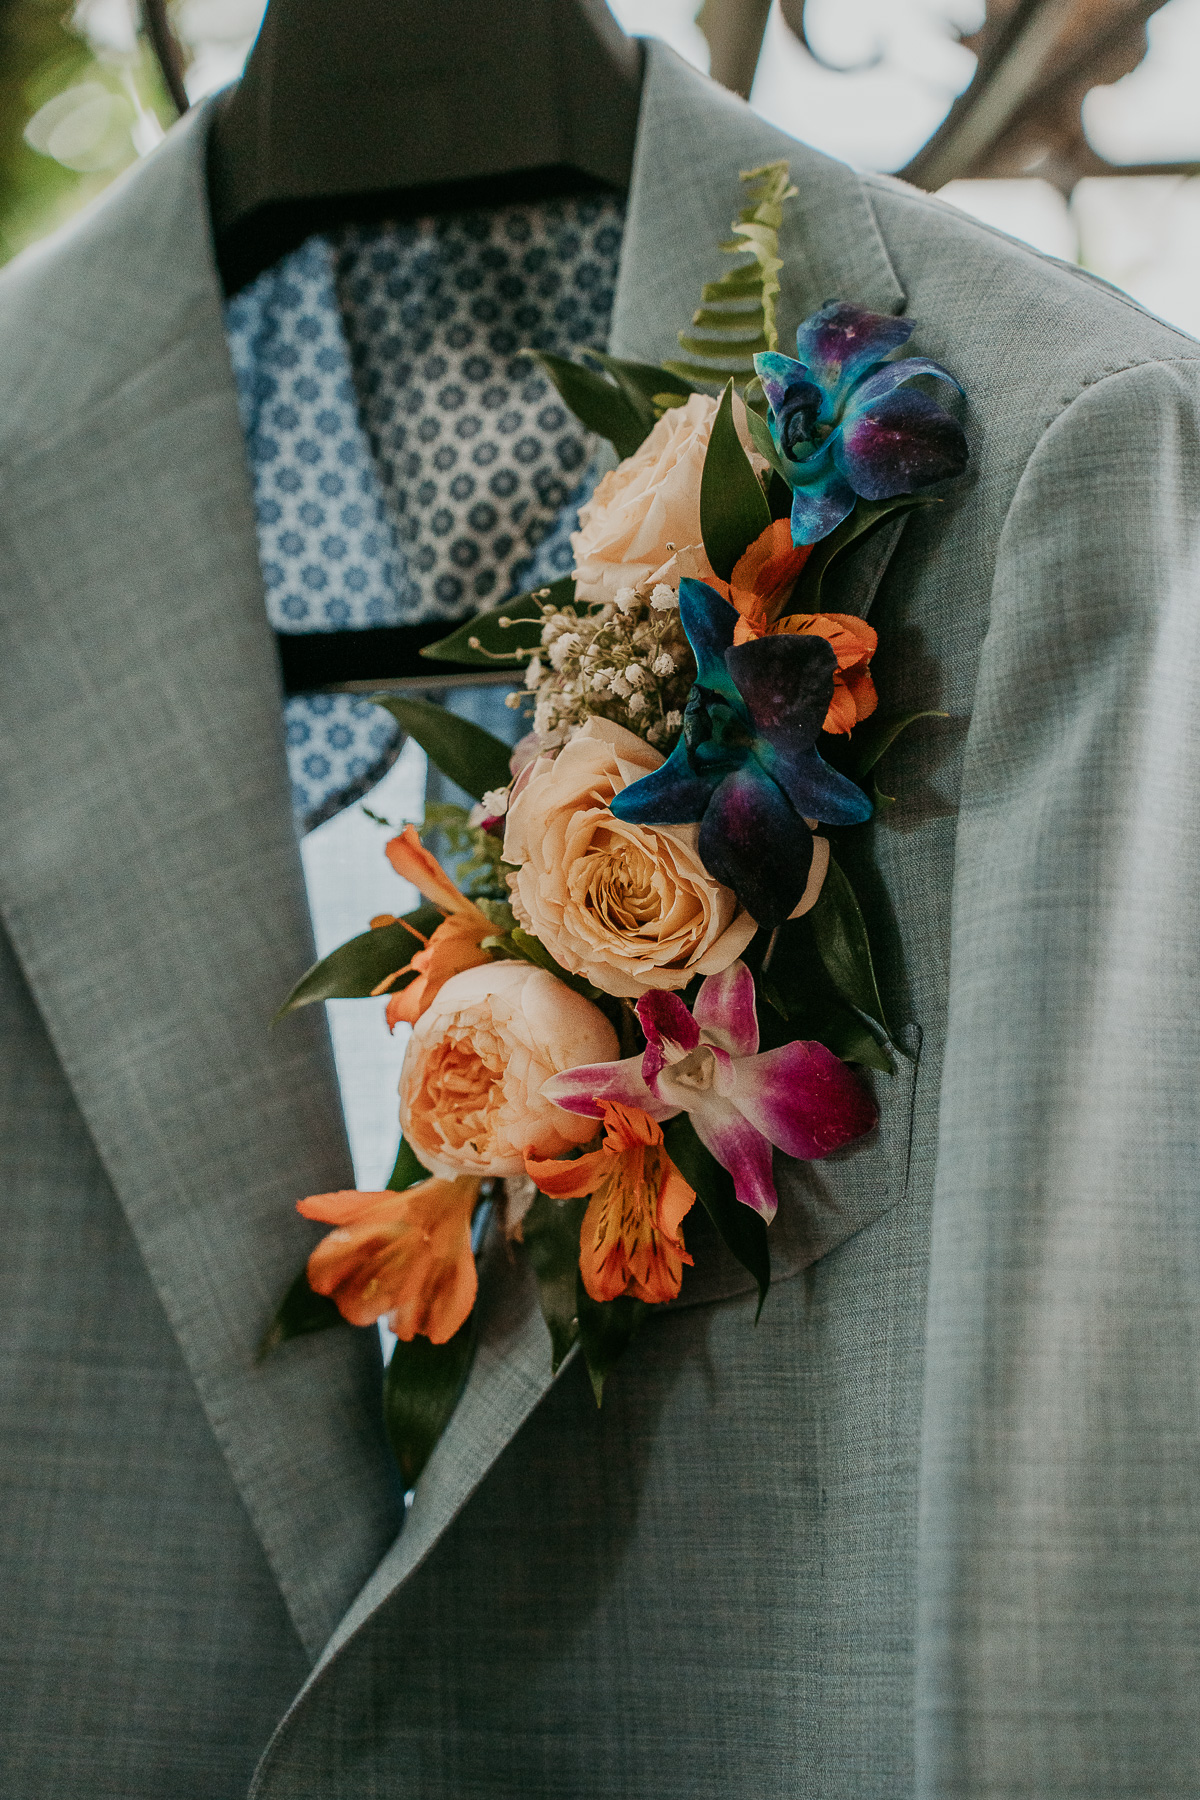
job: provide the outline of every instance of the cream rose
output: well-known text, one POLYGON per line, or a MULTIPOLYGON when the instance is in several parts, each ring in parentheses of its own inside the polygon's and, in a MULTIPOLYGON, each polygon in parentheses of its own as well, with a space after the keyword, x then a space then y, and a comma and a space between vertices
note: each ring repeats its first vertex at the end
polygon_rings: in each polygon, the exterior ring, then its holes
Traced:
MULTIPOLYGON (((590 502, 581 511, 579 529, 572 535, 577 597, 582 601, 613 600, 620 588, 644 586, 670 562, 675 552, 690 551, 687 572, 708 581, 714 573, 703 550, 700 523, 700 482, 717 403, 707 395, 692 394, 684 405, 667 410, 635 453, 601 479, 590 502)), ((744 446, 751 451, 743 402, 735 398, 735 421, 744 446)), ((753 452, 755 467, 767 467, 763 459, 753 452)))
POLYGON ((596 1134, 595 1122, 565 1111, 541 1096, 541 1087, 552 1075, 583 1064, 616 1060, 620 1050, 615 1032, 599 1009, 545 971, 518 962, 498 962, 468 970, 446 981, 413 1029, 402 1067, 399 1089, 401 1129, 422 1163, 435 1175, 448 1178, 465 1174, 489 1177, 524 1175, 526 1153, 542 1158, 557 1157, 596 1134))
POLYGON ((681 989, 696 976, 720 972, 739 957, 755 933, 757 923, 739 906, 732 892, 714 881, 699 859, 697 825, 658 827, 628 824, 613 817, 608 804, 617 792, 663 764, 662 755, 624 727, 594 716, 554 759, 544 757, 529 770, 511 799, 506 821, 504 858, 520 867, 509 879, 514 913, 565 968, 585 976, 605 993, 633 998, 650 989, 681 989))

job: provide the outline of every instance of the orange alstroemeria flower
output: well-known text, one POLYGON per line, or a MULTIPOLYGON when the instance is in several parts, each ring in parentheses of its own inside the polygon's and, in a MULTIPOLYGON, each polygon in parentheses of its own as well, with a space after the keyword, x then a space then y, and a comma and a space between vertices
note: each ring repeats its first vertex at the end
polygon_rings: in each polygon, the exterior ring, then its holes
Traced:
POLYGON ((739 612, 733 643, 742 644, 771 634, 820 635, 829 640, 837 658, 833 696, 822 728, 827 732, 845 734, 876 710, 877 696, 868 666, 877 646, 877 633, 862 620, 850 615, 815 613, 783 615, 783 609, 812 548, 793 546, 789 520, 775 520, 748 548, 735 566, 729 583, 715 579, 710 582, 739 612))
POLYGON ((680 1291, 683 1265, 693 1263, 685 1247, 680 1225, 696 1196, 666 1153, 659 1125, 639 1110, 616 1103, 604 1103, 605 1136, 600 1148, 572 1161, 526 1159, 526 1171, 542 1192, 557 1200, 591 1195, 581 1230, 580 1267, 585 1288, 593 1299, 604 1302, 626 1294, 654 1304, 672 1300, 680 1291))
POLYGON ((776 520, 749 546, 735 565, 728 583, 715 577, 709 582, 741 615, 744 622, 735 629, 735 643, 762 635, 780 615, 811 552, 811 546, 796 546, 792 543, 790 521, 776 520))
POLYGON ((829 642, 837 657, 833 695, 823 725, 825 732, 846 734, 876 710, 878 698, 868 666, 877 646, 877 632, 863 620, 853 615, 817 613, 787 615, 774 622, 765 633, 751 635, 820 635, 829 642))
POLYGON ((343 1191, 307 1197, 296 1208, 305 1217, 336 1226, 311 1253, 306 1270, 312 1290, 332 1298, 343 1316, 354 1325, 370 1325, 386 1313, 389 1328, 405 1342, 420 1334, 438 1345, 449 1341, 470 1314, 477 1293, 477 1274, 470 1241, 471 1220, 481 1185, 477 1178, 444 1179, 432 1177, 400 1192, 343 1191))
MULTIPOLYGON (((413 825, 385 845, 385 852, 397 873, 418 888, 423 897, 448 915, 409 962, 388 976, 371 991, 376 996, 387 992, 403 976, 414 971, 417 978, 389 998, 386 1014, 389 1031, 402 1022, 413 1024, 421 1016, 445 981, 458 972, 490 962, 487 952, 480 948, 481 940, 495 931, 492 922, 462 893, 419 839, 413 825)), ((380 915, 380 923, 389 924, 395 921, 388 915, 380 915)))

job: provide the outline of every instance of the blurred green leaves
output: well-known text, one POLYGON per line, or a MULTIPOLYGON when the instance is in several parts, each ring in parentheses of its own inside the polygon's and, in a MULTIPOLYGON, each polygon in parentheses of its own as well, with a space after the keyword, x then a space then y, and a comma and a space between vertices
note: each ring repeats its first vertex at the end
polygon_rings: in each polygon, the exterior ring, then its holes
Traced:
POLYGON ((0 0, 0 263, 68 218, 156 141, 174 114, 154 62, 135 26, 134 0, 98 11, 95 5, 64 6, 63 0, 0 0))

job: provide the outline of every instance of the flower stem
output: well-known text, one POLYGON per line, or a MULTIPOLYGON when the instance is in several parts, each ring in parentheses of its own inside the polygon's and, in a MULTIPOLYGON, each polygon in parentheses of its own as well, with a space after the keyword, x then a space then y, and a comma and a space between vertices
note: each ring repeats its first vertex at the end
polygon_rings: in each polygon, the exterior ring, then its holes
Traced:
POLYGON ((760 972, 763 976, 767 973, 775 950, 781 927, 777 925, 772 931, 761 965, 760 972))

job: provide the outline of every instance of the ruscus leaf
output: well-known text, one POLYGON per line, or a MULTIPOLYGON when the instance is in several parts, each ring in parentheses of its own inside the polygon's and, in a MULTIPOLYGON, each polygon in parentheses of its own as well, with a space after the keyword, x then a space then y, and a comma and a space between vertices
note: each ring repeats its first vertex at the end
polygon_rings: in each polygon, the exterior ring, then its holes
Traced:
MULTIPOLYGON (((332 999, 368 997, 380 982, 407 963, 441 922, 443 915, 432 905, 422 905, 394 924, 378 927, 356 936, 314 964, 298 982, 276 1014, 276 1019, 302 1006, 332 999)), ((401 980, 396 987, 401 988, 407 983, 401 980)))
POLYGON ((628 1296, 605 1302, 596 1301, 587 1292, 581 1275, 577 1270, 576 1307, 580 1342, 597 1406, 601 1406, 605 1382, 613 1367, 627 1348, 648 1310, 646 1303, 628 1296))
POLYGON ((858 778, 870 771, 894 742, 909 726, 922 719, 946 719, 950 715, 943 711, 927 710, 913 710, 883 715, 877 713, 855 729, 851 741, 851 773, 858 778))
POLYGON ((663 1125, 663 1139, 669 1157, 695 1192, 729 1251, 754 1279, 759 1291, 759 1315, 771 1284, 770 1257, 767 1228, 761 1216, 737 1200, 732 1177, 699 1140, 686 1112, 663 1125))
POLYGON ((519 670, 528 659, 518 653, 536 648, 540 641, 542 614, 537 594, 547 593, 548 603, 559 606, 570 604, 574 598, 574 581, 568 575, 548 584, 548 588, 529 591, 466 621, 446 637, 421 649, 420 656, 439 661, 456 662, 471 666, 519 670))
POLYGON ((391 1174, 386 1185, 390 1191, 402 1191, 429 1177, 430 1173, 416 1156, 408 1140, 402 1139, 399 1145, 397 1157, 391 1174))
POLYGON ((423 699, 374 694, 371 701, 390 713, 409 736, 416 740, 436 767, 449 779, 478 801, 490 790, 506 787, 511 779, 509 746, 476 724, 455 715, 446 708, 423 699))
POLYGON ((531 358, 539 363, 551 380, 565 403, 585 427, 610 442, 619 458, 623 459, 636 452, 654 421, 652 414, 647 422, 643 412, 621 385, 605 376, 582 365, 546 352, 529 351, 531 358))
POLYGON ((477 1341, 476 1315, 474 1309, 459 1331, 444 1344, 438 1345, 423 1337, 397 1341, 383 1379, 384 1422, 389 1444, 407 1490, 413 1488, 454 1412, 470 1372, 477 1341))
POLYGON ((294 1280, 257 1349, 256 1360, 261 1361, 282 1344, 296 1337, 348 1324, 332 1299, 314 1292, 307 1281, 307 1261, 294 1280))
POLYGON ((578 1337, 577 1288, 581 1226, 588 1203, 587 1197, 559 1202, 538 1191, 521 1224, 522 1239, 537 1282, 541 1310, 552 1341, 552 1369, 555 1374, 578 1337))
POLYGON ((875 1020, 890 1038, 882 1002, 879 992, 864 919, 852 886, 833 856, 818 901, 808 915, 813 936, 826 970, 839 993, 858 1011, 875 1020))
POLYGON ((727 581, 743 552, 772 522, 766 497, 737 434, 732 412, 733 384, 731 379, 725 387, 713 423, 701 478, 700 507, 701 531, 706 552, 715 573, 727 581))

